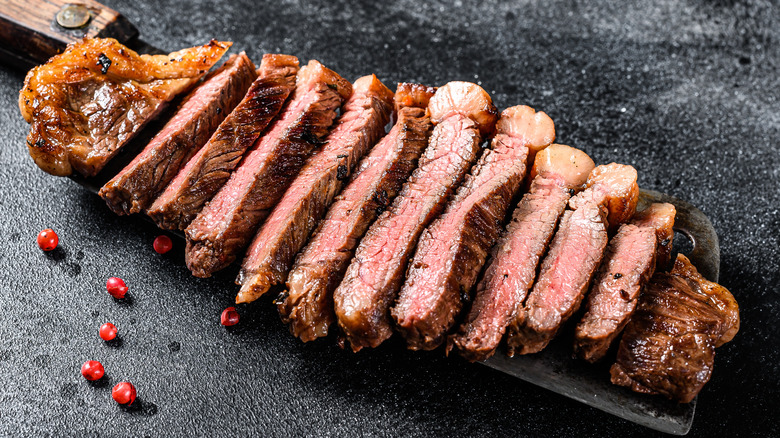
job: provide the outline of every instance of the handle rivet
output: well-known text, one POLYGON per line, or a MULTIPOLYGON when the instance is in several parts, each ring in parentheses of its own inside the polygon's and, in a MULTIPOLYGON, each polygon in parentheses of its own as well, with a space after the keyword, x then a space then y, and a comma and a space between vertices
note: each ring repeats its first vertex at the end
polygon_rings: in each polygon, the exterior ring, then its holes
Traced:
POLYGON ((62 7, 56 15, 56 21, 61 26, 68 29, 76 29, 85 26, 92 18, 89 9, 83 5, 73 4, 69 4, 62 7))

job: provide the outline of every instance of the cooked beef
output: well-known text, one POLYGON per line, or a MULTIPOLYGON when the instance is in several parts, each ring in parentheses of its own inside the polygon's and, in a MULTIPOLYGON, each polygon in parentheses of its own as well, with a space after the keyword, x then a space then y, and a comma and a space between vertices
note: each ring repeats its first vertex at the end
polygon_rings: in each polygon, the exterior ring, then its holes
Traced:
POLYGON ((448 349, 456 348, 462 356, 472 361, 484 360, 493 355, 511 321, 515 319, 522 310, 522 304, 536 276, 537 266, 549 243, 559 218, 565 209, 572 192, 584 184, 588 174, 594 167, 593 161, 582 151, 563 145, 551 145, 537 155, 533 173, 537 174, 532 183, 529 192, 525 194, 514 212, 505 232, 492 252, 491 259, 479 284, 469 315, 456 334, 451 336, 448 343, 448 349))
POLYGON ((425 109, 432 94, 430 87, 418 86, 413 89, 400 84, 395 95, 396 104, 398 108, 397 121, 389 133, 377 144, 360 164, 352 180, 338 197, 329 210, 326 217, 306 247, 297 258, 287 280, 287 290, 277 306, 283 321, 290 324, 290 331, 304 341, 310 341, 327 335, 330 326, 335 320, 333 305, 333 292, 341 281, 358 243, 377 216, 387 208, 417 165, 418 159, 427 145, 432 125, 425 109), (406 107, 407 104, 421 107, 406 107))
POLYGON ((107 202, 110 209, 118 214, 138 213, 146 210, 154 199, 168 184, 180 169, 208 140, 219 125, 238 103, 256 77, 255 66, 243 52, 232 56, 221 68, 211 73, 196 89, 191 92, 166 125, 134 160, 102 187, 98 194, 107 202))
POLYGON ((166 55, 140 55, 112 39, 86 38, 79 42, 69 45, 63 53, 54 56, 45 64, 34 68, 27 74, 19 100, 21 114, 31 126, 27 141, 30 154, 40 168, 53 175, 64 176, 77 172, 85 176, 95 176, 148 121, 155 117, 175 96, 188 89, 212 67, 230 47, 232 43, 212 41, 202 46, 183 50, 166 55))
POLYGON ((311 154, 323 140, 337 116, 337 112, 342 103, 352 92, 351 84, 315 60, 311 62, 298 73, 296 89, 289 103, 267 133, 247 152, 241 163, 226 183, 186 229, 187 244, 185 258, 188 267, 197 277, 206 277, 230 264, 247 245, 261 223, 271 211, 311 154))
POLYGON ((673 228, 675 220, 676 210, 673 204, 666 203, 654 203, 649 206, 640 212, 636 213, 632 220, 635 225, 651 227, 655 230, 657 246, 656 251, 656 263, 657 269, 661 270, 666 268, 670 261, 674 234, 673 228))
POLYGON ((544 112, 537 113, 528 106, 515 106, 504 111, 497 123, 497 134, 492 141, 492 148, 485 150, 441 217, 437 219, 421 234, 414 257, 406 274, 406 281, 399 294, 397 304, 391 311, 410 348, 431 350, 439 346, 464 305, 492 246, 497 239, 510 202, 517 194, 526 171, 526 159, 530 144, 538 150, 554 141, 554 124, 544 112))
POLYGON ((563 323, 578 309, 591 280, 603 256, 607 241, 608 216, 617 222, 633 215, 638 196, 637 175, 634 167, 612 163, 595 167, 588 177, 587 188, 570 199, 569 206, 575 210, 565 212, 547 255, 542 263, 540 274, 525 304, 524 309, 511 324, 507 342, 511 354, 526 354, 541 351, 555 335, 563 323))
POLYGON ((560 327, 578 307, 594 273, 598 267, 607 243, 606 216, 605 210, 593 203, 589 203, 576 210, 565 212, 547 255, 542 263, 540 274, 524 306, 525 312, 517 317, 510 328, 508 339, 511 355, 516 353, 525 354, 541 351, 555 335, 560 327))
POLYGON ((397 117, 400 113, 402 108, 407 107, 427 108, 430 99, 436 92, 437 88, 415 83, 399 83, 398 82, 394 99, 394 113, 397 117))
MULTIPOLYGON (((706 303, 720 312, 723 320, 723 325, 720 336, 716 332, 712 332, 715 348, 719 347, 731 341, 739 330, 740 326, 739 306, 731 293, 724 287, 703 277, 693 265, 688 258, 679 253, 675 260, 673 268, 670 272, 671 274, 683 277, 695 283, 702 293, 706 294, 706 303)), ((699 297, 704 299, 703 294, 699 297)))
POLYGON ((261 134, 281 110, 285 102, 294 89, 298 70, 298 58, 287 55, 265 54, 262 60, 257 79, 251 85, 241 101, 220 125, 208 141, 186 164, 146 212, 161 228, 184 230, 204 206, 225 183, 238 165, 246 150, 254 144, 261 134))
POLYGON ((667 230, 671 233, 675 211, 674 206, 670 204, 654 204, 637 214, 630 224, 623 224, 610 242, 600 270, 593 283, 586 302, 586 312, 575 331, 574 349, 578 356, 590 362, 595 362, 603 358, 614 341, 628 322, 635 309, 641 289, 654 273, 658 248, 669 251, 670 247, 662 247, 657 241, 655 226, 659 226, 658 231, 667 230))
POLYGON ((437 90, 429 103, 432 120, 438 120, 427 148, 416 169, 390 208, 377 219, 361 242, 342 282, 334 293, 334 305, 339 324, 354 351, 367 346, 375 347, 392 335, 389 308, 404 279, 404 271, 420 234, 439 214, 450 195, 476 160, 482 140, 481 132, 491 132, 495 123, 495 110, 487 93, 475 84, 452 82, 437 90))
POLYGON ((611 232, 617 230, 618 226, 632 218, 635 212, 639 197, 639 188, 637 182, 637 172, 633 167, 615 163, 604 165, 598 165, 589 175, 586 188, 571 199, 568 203, 573 210, 586 203, 594 203, 605 206, 608 212, 607 221, 611 232))
POLYGON ((714 360, 714 349, 733 338, 739 328, 739 317, 738 306, 730 292, 723 287, 704 279, 683 255, 678 255, 674 270, 669 273, 656 273, 643 291, 636 311, 627 326, 620 342, 616 362, 610 370, 613 383, 629 387, 636 392, 663 395, 670 399, 684 403, 691 402, 711 376, 714 360))
POLYGON ((285 281, 294 257, 305 244, 311 232, 347 179, 357 163, 385 133, 384 127, 389 121, 392 110, 393 93, 373 75, 359 78, 353 85, 353 94, 344 105, 338 123, 328 137, 326 145, 309 161, 273 210, 252 241, 241 268, 242 286, 237 299, 242 302, 250 302, 262 295, 272 286, 285 281))

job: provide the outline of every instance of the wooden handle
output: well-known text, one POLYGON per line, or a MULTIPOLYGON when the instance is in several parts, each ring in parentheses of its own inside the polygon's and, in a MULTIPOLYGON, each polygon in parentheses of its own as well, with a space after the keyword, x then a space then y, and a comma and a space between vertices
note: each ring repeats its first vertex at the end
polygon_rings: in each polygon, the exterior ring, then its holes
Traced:
POLYGON ((55 54, 61 51, 67 44, 77 41, 86 36, 95 37, 112 37, 125 44, 138 35, 137 29, 121 14, 93 0, 0 0, 0 50, 5 60, 18 64, 42 63, 55 54))

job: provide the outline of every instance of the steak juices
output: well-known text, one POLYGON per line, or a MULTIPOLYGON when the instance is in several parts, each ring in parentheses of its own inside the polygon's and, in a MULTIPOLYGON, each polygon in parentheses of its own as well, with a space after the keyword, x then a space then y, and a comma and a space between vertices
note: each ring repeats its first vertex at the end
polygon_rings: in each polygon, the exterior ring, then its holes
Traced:
POLYGON ((180 93, 187 95, 162 130, 135 159, 99 191, 111 209, 119 214, 146 213, 163 228, 186 230, 186 264, 196 276, 207 277, 243 256, 237 302, 251 302, 278 285, 286 288, 275 301, 282 319, 304 342, 328 335, 337 321, 339 333, 354 351, 378 345, 398 331, 411 349, 433 349, 442 344, 472 361, 489 358, 505 338, 510 353, 529 354, 542 350, 585 301, 584 316, 576 327, 574 352, 587 361, 609 360, 612 345, 618 344, 617 362, 611 368, 613 383, 687 403, 709 379, 716 347, 732 339, 739 327, 738 306, 727 290, 702 278, 682 255, 667 273, 676 210, 670 204, 654 204, 635 215, 638 191, 636 169, 621 164, 597 165, 581 150, 556 144, 553 122, 547 115, 526 106, 509 107, 498 117, 489 95, 475 83, 451 82, 438 89, 416 84, 399 84, 395 95, 372 74, 351 83, 314 60, 300 70, 297 57, 265 54, 257 72, 246 54, 232 55, 223 66, 206 75, 231 44, 216 42, 166 55, 139 55, 109 39, 86 39, 28 73, 19 106, 31 127, 27 142, 31 156, 43 170, 56 175, 95 175, 149 121, 180 93), (396 121, 385 136, 385 124, 396 121))

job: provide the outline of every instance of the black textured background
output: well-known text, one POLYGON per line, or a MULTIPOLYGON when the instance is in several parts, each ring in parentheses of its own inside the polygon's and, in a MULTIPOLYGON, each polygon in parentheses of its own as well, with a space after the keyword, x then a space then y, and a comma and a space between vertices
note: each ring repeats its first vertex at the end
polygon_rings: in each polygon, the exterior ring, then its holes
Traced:
MULTIPOLYGON (((264 52, 282 52, 319 60, 351 80, 374 71, 384 82, 415 81, 437 85, 455 79, 479 82, 501 107, 524 103, 547 112, 555 120, 559 141, 582 148, 600 163, 619 161, 637 167, 641 185, 693 202, 710 217, 721 239, 721 282, 733 292, 742 307, 742 329, 734 341, 718 351, 713 378, 701 394, 691 436, 777 436, 778 350, 778 285, 780 281, 780 152, 780 30, 779 9, 768 1, 573 1, 459 2, 406 1, 385 5, 380 2, 247 2, 104 1, 136 23, 145 41, 164 49, 177 49, 217 38, 231 40, 257 62, 264 52)), ((356 355, 339 349, 331 339, 304 345, 288 334, 268 300, 241 308, 242 324, 226 331, 217 321, 236 293, 230 272, 205 281, 191 277, 183 263, 181 242, 165 257, 151 251, 157 231, 143 220, 113 216, 100 199, 69 180, 46 175, 35 167, 24 146, 26 127, 15 104, 24 73, 0 66, 0 435, 200 436, 283 435, 534 436, 611 436, 652 432, 479 365, 433 353, 406 353, 397 341, 356 355), (123 378, 136 384, 141 402, 136 410, 121 410, 110 398, 110 387, 123 378), (90 386, 78 372, 86 359, 102 360, 109 378, 105 386, 90 386), (49 257, 36 247, 35 234, 50 226, 61 236, 61 251, 49 257), (130 303, 117 303, 104 292, 108 276, 123 276, 130 288, 130 303), (98 325, 109 320, 118 326, 123 343, 109 347, 97 337, 98 325)))

